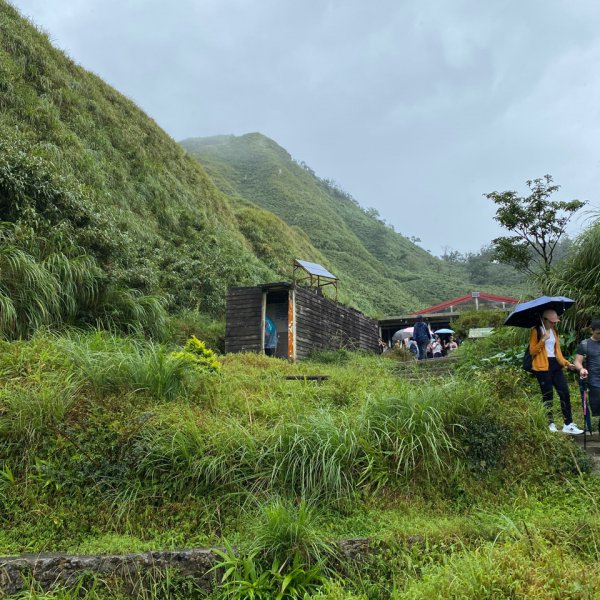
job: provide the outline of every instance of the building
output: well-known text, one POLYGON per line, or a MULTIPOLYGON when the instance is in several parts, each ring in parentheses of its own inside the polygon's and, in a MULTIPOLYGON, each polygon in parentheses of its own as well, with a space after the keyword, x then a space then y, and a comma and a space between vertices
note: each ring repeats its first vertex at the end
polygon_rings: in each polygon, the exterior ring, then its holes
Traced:
POLYGON ((379 323, 356 310, 324 297, 318 288, 306 288, 292 282, 278 282, 251 287, 233 288, 227 294, 225 352, 265 352, 265 323, 268 315, 277 327, 278 341, 275 356, 292 360, 305 358, 316 350, 345 348, 351 350, 364 350, 378 352, 379 323))
POLYGON ((467 295, 451 299, 406 315, 393 316, 384 318, 379 321, 382 337, 389 344, 395 331, 414 325, 416 315, 423 315, 424 319, 428 322, 433 330, 444 328, 452 328, 452 322, 462 313, 474 310, 504 310, 509 313, 519 301, 515 298, 479 292, 472 292, 467 295))
POLYGON ((305 358, 315 351, 323 349, 378 350, 379 330, 378 322, 353 309, 337 303, 337 277, 317 263, 293 259, 293 282, 270 283, 252 287, 230 289, 227 296, 225 352, 265 352, 265 325, 271 329, 274 323, 277 332, 277 344, 275 356, 292 360, 305 358), (336 300, 327 299, 323 293, 325 286, 332 286, 336 300), (300 287, 302 282, 310 287, 300 287))

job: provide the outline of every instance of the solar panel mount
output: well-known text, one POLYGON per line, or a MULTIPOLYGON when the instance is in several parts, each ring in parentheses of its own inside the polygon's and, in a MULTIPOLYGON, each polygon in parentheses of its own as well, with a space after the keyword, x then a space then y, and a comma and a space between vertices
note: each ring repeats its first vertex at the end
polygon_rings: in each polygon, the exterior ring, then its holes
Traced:
POLYGON ((315 287, 318 293, 322 294, 322 287, 329 285, 333 285, 335 290, 335 297, 337 302, 337 286, 338 278, 320 264, 298 259, 294 259, 293 264, 293 278, 294 282, 301 282, 305 281, 309 282, 310 287, 315 287), (305 275, 299 278, 299 271, 305 275))

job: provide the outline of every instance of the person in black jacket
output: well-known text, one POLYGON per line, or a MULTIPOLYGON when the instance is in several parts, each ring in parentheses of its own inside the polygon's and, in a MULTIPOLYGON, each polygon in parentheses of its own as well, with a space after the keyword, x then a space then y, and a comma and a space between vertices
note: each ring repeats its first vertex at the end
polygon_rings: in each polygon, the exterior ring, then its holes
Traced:
POLYGON ((413 330, 413 337, 414 337, 418 347, 418 359, 421 360, 427 358, 427 347, 431 339, 431 335, 427 324, 423 320, 423 316, 418 314, 413 330))

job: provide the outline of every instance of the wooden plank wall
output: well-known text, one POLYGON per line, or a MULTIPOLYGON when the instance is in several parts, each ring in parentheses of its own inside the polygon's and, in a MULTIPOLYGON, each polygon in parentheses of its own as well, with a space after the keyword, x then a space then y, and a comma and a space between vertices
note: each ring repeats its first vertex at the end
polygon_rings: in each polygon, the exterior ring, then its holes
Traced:
POLYGON ((227 296, 226 315, 225 352, 262 352, 262 334, 261 330, 262 314, 262 301, 263 291, 259 286, 250 288, 236 288, 229 290, 227 296))
POLYGON ((295 291, 296 303, 296 358, 305 358, 313 351, 322 348, 335 348, 360 349, 377 352, 379 335, 378 322, 365 316, 357 310, 338 304, 318 295, 306 288, 296 287, 295 291))

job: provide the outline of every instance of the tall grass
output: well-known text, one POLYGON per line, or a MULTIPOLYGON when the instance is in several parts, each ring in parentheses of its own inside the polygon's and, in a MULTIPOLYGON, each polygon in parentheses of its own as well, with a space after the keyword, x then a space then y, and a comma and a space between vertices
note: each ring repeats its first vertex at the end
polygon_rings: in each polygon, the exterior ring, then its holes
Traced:
POLYGON ((196 495, 238 493, 246 488, 250 489, 257 484, 261 474, 257 467, 262 451, 260 443, 249 431, 235 420, 219 418, 201 419, 197 413, 188 409, 176 415, 172 414, 157 422, 150 422, 139 434, 134 444, 134 455, 135 471, 145 481, 158 484, 163 491, 179 497, 189 494, 196 495))
POLYGON ((251 534, 252 538, 249 545, 252 552, 257 553, 264 560, 270 563, 277 559, 282 564, 292 562, 294 555, 299 555, 303 563, 309 565, 319 564, 323 565, 338 553, 337 546, 324 536, 319 525, 319 517, 318 504, 302 500, 296 504, 282 498, 277 497, 260 507, 259 517, 253 525, 251 534))
POLYGON ((154 296, 145 295, 134 289, 117 287, 107 282, 94 258, 72 242, 67 233, 58 228, 51 236, 34 235, 33 231, 21 225, 1 224, 0 230, 0 336, 10 339, 30 336, 43 327, 59 328, 65 325, 94 323, 108 329, 115 329, 129 333, 141 333, 159 339, 165 338, 167 330, 167 316, 164 299, 154 296))
POLYGON ((551 273, 550 279, 547 283, 550 293, 568 296, 576 300, 576 305, 564 314, 563 321, 563 327, 580 330, 588 326, 591 319, 600 318, 600 224, 597 220, 577 238, 572 251, 567 258, 556 266, 551 273))
POLYGON ((148 393, 156 398, 170 400, 181 394, 185 395, 188 382, 195 376, 189 362, 170 352, 161 344, 134 338, 124 339, 98 332, 94 334, 79 334, 73 333, 68 337, 62 338, 58 343, 68 354, 81 378, 88 383, 97 392, 104 394, 134 392, 148 393))
POLYGON ((349 418, 342 412, 337 419, 329 412, 321 409, 314 414, 301 418, 299 422, 283 423, 274 432, 269 442, 270 448, 264 460, 270 462, 271 484, 272 489, 288 490, 303 497, 319 498, 324 501, 336 502, 351 496, 360 488, 365 469, 368 463, 355 429, 349 418))
POLYGON ((392 474, 406 481, 420 471, 429 479, 443 471, 448 456, 457 450, 457 446, 448 433, 442 415, 430 397, 419 397, 415 394, 410 394, 402 398, 386 398, 374 399, 366 405, 361 416, 361 422, 363 433, 369 444, 370 452, 376 459, 375 469, 383 469, 385 480, 390 478, 384 474, 392 474))
POLYGON ((82 385, 75 375, 68 375, 54 374, 46 377, 36 384, 25 386, 6 384, 0 390, 0 439, 17 441, 23 446, 24 440, 28 440, 27 445, 33 445, 40 435, 47 435, 50 430, 63 423, 68 413, 75 404, 82 385))

